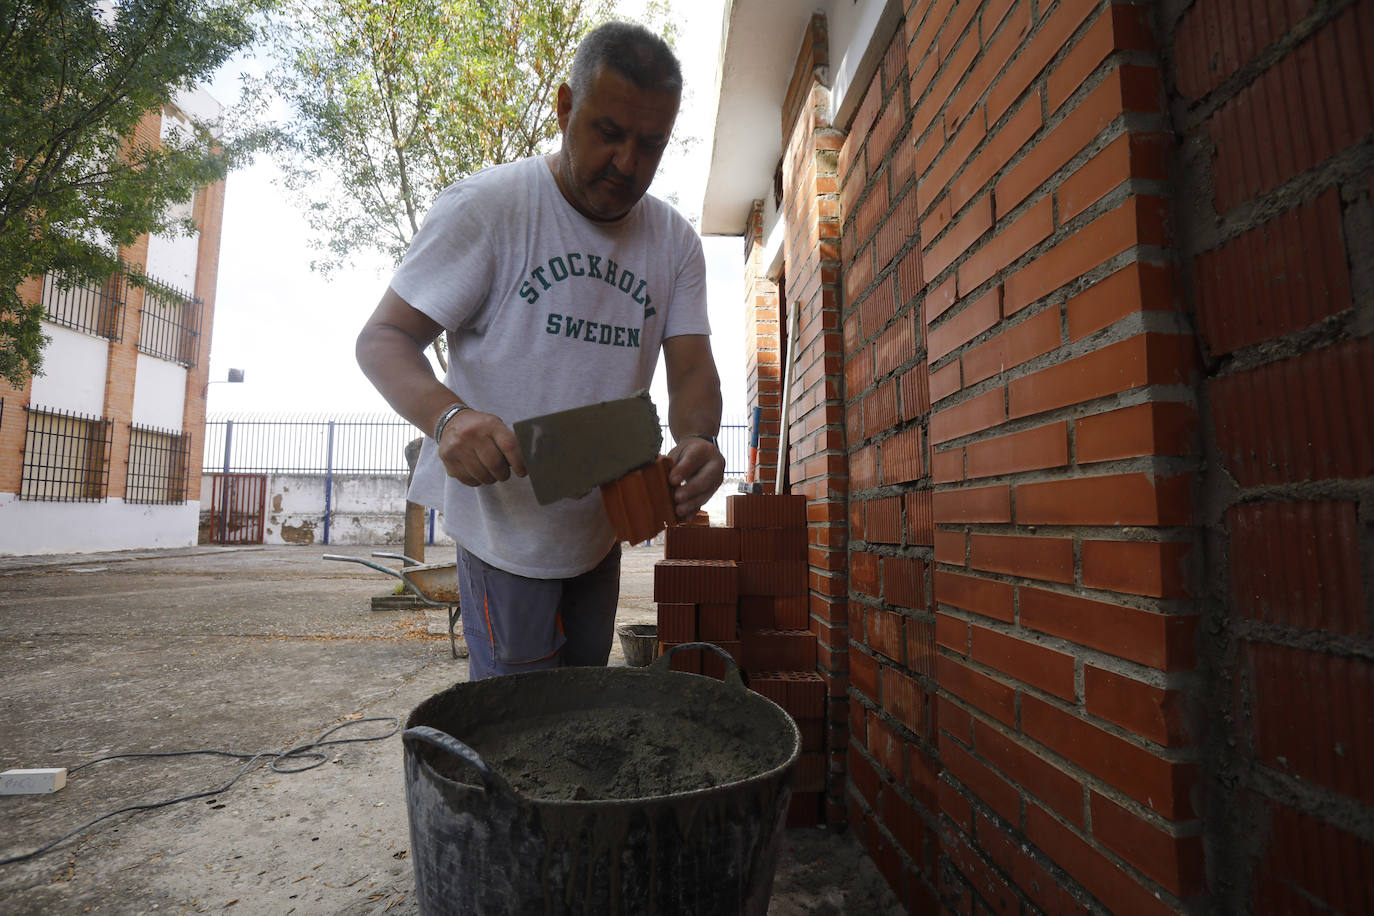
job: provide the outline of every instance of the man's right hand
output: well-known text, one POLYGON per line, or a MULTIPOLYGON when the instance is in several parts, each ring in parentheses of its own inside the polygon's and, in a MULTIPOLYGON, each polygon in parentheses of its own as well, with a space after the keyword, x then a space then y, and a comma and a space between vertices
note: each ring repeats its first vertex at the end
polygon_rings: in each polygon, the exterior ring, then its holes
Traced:
POLYGON ((522 454, 513 430, 506 426, 498 416, 468 408, 458 413, 445 425, 438 446, 438 453, 449 475, 465 485, 474 487, 508 480, 513 473, 517 477, 525 477, 527 473, 522 454))

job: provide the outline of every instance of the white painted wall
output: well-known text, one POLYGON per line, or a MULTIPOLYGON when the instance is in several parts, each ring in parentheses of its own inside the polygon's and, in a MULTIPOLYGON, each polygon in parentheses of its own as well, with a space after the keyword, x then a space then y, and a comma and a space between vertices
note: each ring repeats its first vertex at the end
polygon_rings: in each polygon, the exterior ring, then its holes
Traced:
MULTIPOLYGON (((150 234, 145 266, 146 273, 155 279, 178 288, 186 294, 193 294, 198 258, 199 232, 188 234, 150 234)), ((193 129, 190 122, 177 107, 170 105, 163 108, 160 130, 161 138, 166 139, 170 132, 175 132, 188 137, 193 129)), ((170 207, 168 216, 176 220, 190 219, 193 213, 194 198, 170 207)))
POLYGON ((98 503, 29 501, 18 499, 15 494, 0 493, 0 555, 31 555, 195 546, 198 538, 199 501, 192 501, 179 505, 126 504, 121 498, 98 503))
POLYGON ((83 333, 44 321, 43 330, 51 339, 49 345, 43 350, 43 374, 33 377, 30 404, 37 408, 54 408, 96 417, 103 416, 109 345, 108 339, 83 333))
POLYGON ((175 236, 150 234, 145 269, 147 274, 154 279, 171 286, 188 295, 194 294, 198 254, 199 232, 186 236, 175 236))
POLYGON ((178 432, 182 430, 188 369, 179 365, 147 354, 139 353, 137 360, 132 420, 134 425, 178 432))
MULTIPOLYGON (((403 542, 406 488, 404 478, 366 475, 334 475, 331 500, 330 545, 398 544, 403 542)), ((264 542, 270 544, 324 544, 325 479, 324 475, 268 475, 264 542)), ((208 473, 202 479, 201 501, 206 521, 211 510, 212 478, 208 473)), ((442 531, 442 514, 435 514, 435 544, 451 545, 454 541, 442 531)))

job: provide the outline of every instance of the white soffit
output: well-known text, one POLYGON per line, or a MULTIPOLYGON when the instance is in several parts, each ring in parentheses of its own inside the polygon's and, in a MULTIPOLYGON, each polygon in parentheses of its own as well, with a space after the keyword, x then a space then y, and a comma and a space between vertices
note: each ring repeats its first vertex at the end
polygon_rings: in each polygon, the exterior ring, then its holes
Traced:
POLYGON ((723 44, 717 77, 717 101, 710 166, 702 211, 701 232, 706 235, 743 235, 752 201, 771 192, 773 176, 782 153, 781 109, 810 17, 818 12, 826 15, 835 94, 831 103, 835 124, 848 122, 902 15, 899 0, 735 0, 726 4, 723 26, 723 44))
POLYGON ((772 178, 781 155, 781 107, 804 34, 817 5, 796 0, 733 0, 727 4, 724 16, 723 49, 717 75, 717 102, 709 172, 703 204, 701 230, 704 235, 743 235, 752 201, 771 191, 772 178))

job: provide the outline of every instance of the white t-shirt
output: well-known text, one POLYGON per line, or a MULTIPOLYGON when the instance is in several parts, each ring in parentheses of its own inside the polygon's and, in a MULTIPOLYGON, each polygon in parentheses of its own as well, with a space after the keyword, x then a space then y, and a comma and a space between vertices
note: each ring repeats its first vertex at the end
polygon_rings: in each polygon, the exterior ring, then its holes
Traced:
MULTIPOLYGON (((471 407, 498 416, 509 426, 522 419, 630 395, 651 385, 663 339, 676 335, 708 333, 704 261, 700 239, 684 218, 667 204, 646 194, 622 219, 606 224, 586 219, 567 202, 542 156, 486 169, 443 190, 390 283, 397 295, 447 329, 449 367, 444 383, 471 407)), ((530 578, 565 578, 590 570, 603 558, 616 539, 596 490, 582 498, 539 507, 527 478, 473 488, 446 476, 433 441, 426 437, 410 491, 412 501, 443 508, 445 530, 465 549, 498 568, 530 578)))

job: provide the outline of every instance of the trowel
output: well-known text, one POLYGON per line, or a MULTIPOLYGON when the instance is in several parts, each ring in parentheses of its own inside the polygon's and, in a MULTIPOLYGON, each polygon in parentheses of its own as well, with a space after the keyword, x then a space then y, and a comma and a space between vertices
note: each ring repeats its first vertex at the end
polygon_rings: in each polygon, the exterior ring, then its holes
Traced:
POLYGON ((611 482, 657 458, 662 444, 662 435, 657 412, 646 390, 629 397, 602 402, 517 421, 513 426, 537 502, 544 506, 566 498, 579 498, 602 484, 611 482))

